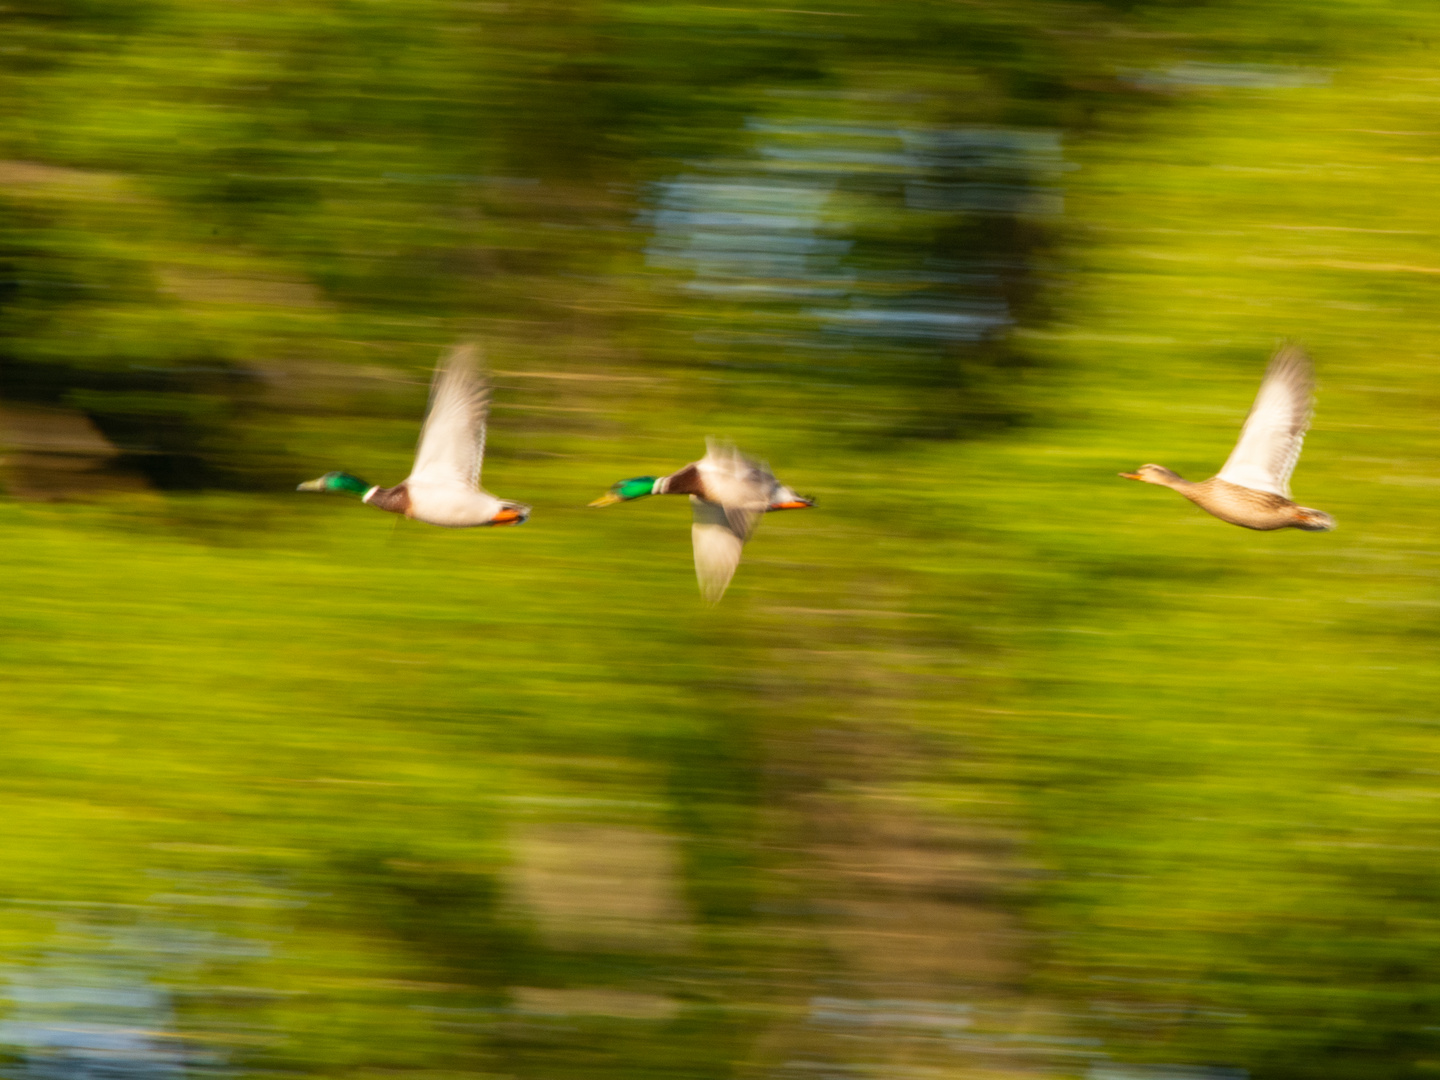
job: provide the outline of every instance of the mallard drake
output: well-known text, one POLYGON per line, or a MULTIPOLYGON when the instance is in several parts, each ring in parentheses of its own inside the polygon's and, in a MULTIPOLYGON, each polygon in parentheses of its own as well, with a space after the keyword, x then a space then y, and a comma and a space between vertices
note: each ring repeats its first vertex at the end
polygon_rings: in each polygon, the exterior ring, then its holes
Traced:
POLYGON ((733 445, 708 439, 706 456, 665 477, 644 476, 616 482, 608 493, 588 505, 595 507, 656 495, 689 494, 692 507, 692 539, 697 577, 703 598, 712 605, 721 599, 740 561, 742 550, 764 512, 812 507, 814 500, 800 496, 777 480, 768 467, 741 454, 733 445))
POLYGON ((1290 497, 1289 481, 1298 460, 1313 408, 1313 379, 1310 360, 1302 348, 1290 343, 1280 348, 1271 361, 1234 450, 1219 473, 1201 482, 1188 482, 1173 471, 1155 464, 1142 465, 1136 472, 1118 474, 1124 478, 1170 487, 1219 519, 1250 529, 1266 531, 1289 527, 1310 531, 1329 531, 1337 527, 1333 517, 1321 511, 1295 504, 1290 497))
POLYGON ((394 487, 382 488, 343 472, 330 472, 321 477, 298 485, 297 490, 359 495, 364 503, 432 525, 451 528, 521 524, 529 518, 530 506, 498 499, 478 486, 484 451, 489 390, 478 370, 478 349, 469 344, 456 347, 440 364, 432 380, 430 400, 410 476, 394 487))

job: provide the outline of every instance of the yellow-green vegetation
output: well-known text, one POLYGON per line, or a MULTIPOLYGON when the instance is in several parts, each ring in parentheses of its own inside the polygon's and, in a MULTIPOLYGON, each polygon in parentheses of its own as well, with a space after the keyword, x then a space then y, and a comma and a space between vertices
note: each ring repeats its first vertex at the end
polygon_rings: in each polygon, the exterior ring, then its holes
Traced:
MULTIPOLYGON (((1414 195, 1435 183, 1429 75, 1423 50, 1336 72, 1323 88, 1214 93, 1142 140, 1090 143, 1072 211, 1089 225, 1076 256, 1076 316, 1035 337, 1037 347, 1071 359, 1054 411, 1062 420, 1022 451, 990 446, 976 472, 1043 473, 1056 501, 1016 527, 1007 548, 1028 550, 1035 617, 1015 642, 1028 661, 1030 712, 1017 717, 1057 865, 1069 868, 1041 906, 1064 981, 1108 1002, 1106 1022, 1187 1059, 1246 1061, 1259 1075, 1421 1075, 1430 1064, 1435 877, 1427 849, 1435 844, 1433 607, 1436 459, 1430 316, 1435 278, 1432 207, 1414 195), (1294 484, 1304 501, 1333 510, 1341 529, 1318 545, 1301 535, 1258 538, 1140 493, 1102 491, 1106 466, 1120 458, 1161 461, 1199 478, 1224 460, 1268 340, 1299 333, 1319 359, 1320 405, 1294 484), (1062 487, 1094 491, 1061 505, 1062 487)), ((1021 520, 1038 491, 1006 508, 1021 520)))
POLYGON ((5 823, 0 1042, 27 1078, 99 1057, 109 1069, 429 1077, 1196 1076, 1118 1072, 1126 1062, 1246 1069, 1254 1078, 1425 1077, 1440 1069, 1437 678, 1437 255, 1435 15, 1419 4, 827 6, 823 12, 681 4, 48 2, 6 5, 0 68, 0 397, 86 412, 154 485, 139 496, 0 504, 7 587, 0 666, 0 819, 5 823), (496 376, 485 484, 535 507, 524 528, 444 532, 287 488, 330 467, 391 484, 405 476, 434 358, 463 334, 482 337, 496 376), (1318 414, 1293 482, 1297 499, 1337 517, 1336 533, 1249 533, 1114 474, 1153 460, 1199 480, 1226 458, 1275 342, 1300 338, 1317 364, 1318 414), (819 506, 765 520, 721 606, 697 598, 682 499, 585 510, 615 479, 668 472, 701 454, 706 433, 730 436, 819 506), (705 227, 760 234, 738 262, 705 227))

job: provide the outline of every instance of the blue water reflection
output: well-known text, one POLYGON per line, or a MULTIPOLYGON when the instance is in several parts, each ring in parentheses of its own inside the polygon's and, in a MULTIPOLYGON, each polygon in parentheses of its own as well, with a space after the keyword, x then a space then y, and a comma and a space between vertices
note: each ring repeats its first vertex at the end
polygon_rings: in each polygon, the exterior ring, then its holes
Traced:
MULTIPOLYGON (((651 267, 680 274, 685 292, 747 305, 739 317, 761 325, 787 347, 809 350, 845 345, 927 352, 984 342, 1012 326, 1011 281, 1025 269, 1027 253, 1013 244, 995 242, 994 230, 977 222, 1053 217, 1064 211, 1056 181, 1067 168, 1059 136, 1052 132, 981 127, 940 129, 752 118, 745 125, 754 142, 747 158, 692 163, 693 169, 655 186, 647 260, 651 267)), ((757 326, 741 330, 731 318, 724 334, 753 343, 757 326)), ((716 340, 712 329, 701 340, 716 340)))
MULTIPOLYGON (((226 1059, 219 1046, 230 1039, 218 1030, 210 1039, 197 1034, 193 1017, 182 1020, 179 1005, 190 982, 197 978, 203 987, 212 965, 268 959, 272 950, 266 942, 233 937, 215 931, 163 924, 138 913, 134 909, 99 911, 94 921, 74 921, 59 915, 53 941, 31 961, 0 967, 0 1001, 6 1009, 0 1024, 0 1053, 7 1052, 14 1060, 0 1070, 0 1075, 18 1080, 133 1080, 219 1074, 225 1071, 226 1059)), ((221 1022, 228 1031, 234 1018, 221 1022)))

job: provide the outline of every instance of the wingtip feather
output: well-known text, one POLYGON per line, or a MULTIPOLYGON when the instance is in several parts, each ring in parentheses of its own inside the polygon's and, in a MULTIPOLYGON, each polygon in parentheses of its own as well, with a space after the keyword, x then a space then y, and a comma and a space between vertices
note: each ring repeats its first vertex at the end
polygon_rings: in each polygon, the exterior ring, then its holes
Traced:
POLYGON ((1307 351, 1298 342, 1286 339, 1277 347, 1267 368, 1265 381, 1281 378, 1288 382, 1302 384, 1309 391, 1313 391, 1313 364, 1307 351))
POLYGON ((478 341, 467 340, 458 343, 449 349, 442 359, 442 366, 453 369, 463 368, 478 369, 480 365, 482 351, 478 341))

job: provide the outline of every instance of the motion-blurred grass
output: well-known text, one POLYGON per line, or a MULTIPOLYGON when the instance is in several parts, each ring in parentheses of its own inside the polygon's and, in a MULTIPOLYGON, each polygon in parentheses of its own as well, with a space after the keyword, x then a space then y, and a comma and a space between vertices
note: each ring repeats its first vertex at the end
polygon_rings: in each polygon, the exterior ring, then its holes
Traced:
MULTIPOLYGON (((627 73, 546 144, 540 106, 499 96, 514 131, 475 160, 436 165, 469 139, 443 129, 402 169, 390 148, 343 150, 347 170, 546 179, 538 188, 492 183, 480 202, 397 181, 363 209, 318 181, 285 200, 237 198, 214 225, 165 185, 216 182, 215 146, 137 128, 137 104, 120 93, 58 145, 84 77, 125 32, 134 93, 199 9, 148 6, 57 66, 10 71, 46 87, 5 153, 57 171, 9 168, 10 222, 53 211, 44 228, 9 230, 11 263, 95 271, 94 245, 125 254, 109 301, 82 304, 41 292, 9 306, 5 349, 16 370, 126 371, 174 332, 164 365, 223 362, 258 375, 221 439, 206 420, 185 450, 250 484, 342 466, 383 484, 404 476, 434 354, 461 332, 484 336, 497 385, 485 485, 536 507, 524 529, 446 533, 293 492, 162 494, 0 506, 7 561, 0 769, 8 906, 0 927, 12 1004, 0 1035, 39 1069, 45 998, 13 989, 39 979, 64 1006, 69 983, 162 987, 173 1014, 144 1017, 192 1068, 376 1076, 1083 1075, 1105 1060, 1240 1067, 1259 1077, 1423 1077, 1437 1067, 1434 678, 1435 254, 1432 15, 1412 5, 1362 11, 1330 6, 1024 10, 1008 29, 1025 47, 977 81, 979 121, 1061 126, 1065 133, 1064 217, 1025 234, 1025 291, 1004 342, 949 356, 964 377, 858 361, 805 371, 789 352, 706 344, 705 330, 752 331, 753 312, 686 293, 643 261, 643 191, 692 153, 744 155, 696 133, 739 129, 772 81, 825 77, 810 108, 861 122, 896 106, 864 95, 921 91, 930 120, 956 119, 936 57, 897 74, 844 36, 802 55, 818 28, 760 19, 779 43, 739 102, 686 85, 705 107, 661 123, 625 95, 680 79, 654 42, 607 46, 607 20, 566 25, 627 73), (1247 533, 1114 473, 1153 460, 1199 479, 1224 461, 1275 341, 1298 336, 1315 355, 1321 398, 1294 489, 1341 523, 1333 535, 1247 533), (729 434, 820 507, 765 521, 722 607, 699 604, 680 500, 585 510, 612 480, 682 465, 711 433, 729 434), (1000 419, 933 439, 935 411, 974 390, 1000 419), (125 136, 209 169, 190 179, 173 155, 144 179, 125 136), (542 150, 574 137, 587 151, 588 187, 542 150), (185 266, 136 301, 133 267, 185 266)), ((396 50, 408 85, 454 87, 462 45, 396 50)), ((217 16, 238 64, 279 64, 265 42, 298 49, 295 26, 238 27, 217 16)), ((438 26, 428 15, 313 41, 328 56, 438 26)), ((227 105, 273 152, 318 138, 308 128, 277 137, 266 109, 227 105)), ((422 112, 331 116, 335 133, 405 130, 422 112)), ((577 61, 544 84, 563 106, 601 76, 577 61)), ((632 22, 685 35, 716 16, 684 8, 670 25, 647 7, 632 22)), ((547 40, 515 11, 500 58, 547 40)))

